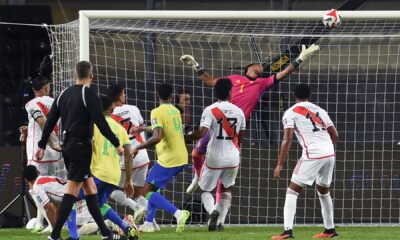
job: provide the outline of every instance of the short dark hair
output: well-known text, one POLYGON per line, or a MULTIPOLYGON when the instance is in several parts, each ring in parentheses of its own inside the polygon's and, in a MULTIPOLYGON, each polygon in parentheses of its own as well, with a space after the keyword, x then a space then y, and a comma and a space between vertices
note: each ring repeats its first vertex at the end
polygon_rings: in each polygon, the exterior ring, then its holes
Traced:
POLYGON ((90 62, 86 61, 81 61, 76 64, 76 74, 79 80, 80 79, 84 79, 90 77, 90 76, 92 73, 92 64, 90 62))
POLYGON ((35 78, 32 81, 32 87, 35 91, 39 91, 40 90, 46 85, 50 83, 48 79, 49 78, 47 78, 43 76, 39 76, 35 78))
POLYGON ((114 85, 110 85, 107 90, 107 95, 113 102, 117 102, 123 91, 123 89, 120 85, 116 84, 112 84, 114 85))
POLYGON ((232 83, 230 79, 226 78, 220 78, 216 83, 214 87, 214 93, 218 100, 225 100, 228 98, 229 94, 229 93, 232 89, 232 83))
POLYGON ((247 72, 249 68, 255 65, 260 65, 257 63, 251 63, 247 65, 244 69, 243 75, 247 75, 247 72))
POLYGON ((179 102, 179 96, 182 94, 187 94, 191 95, 191 91, 182 87, 179 87, 176 91, 175 104, 178 104, 179 102))
POLYGON ((23 177, 29 181, 31 181, 35 180, 38 176, 37 168, 33 165, 29 165, 25 167, 23 171, 23 177))
POLYGON ((101 96, 102 108, 103 111, 109 110, 113 103, 112 99, 110 97, 106 96, 101 96))
POLYGON ((301 83, 295 87, 294 94, 297 99, 306 99, 310 98, 310 94, 311 94, 310 88, 307 84, 301 83))
POLYGON ((173 93, 173 86, 171 84, 167 83, 163 83, 158 86, 157 91, 158 96, 163 100, 168 100, 168 99, 173 93))

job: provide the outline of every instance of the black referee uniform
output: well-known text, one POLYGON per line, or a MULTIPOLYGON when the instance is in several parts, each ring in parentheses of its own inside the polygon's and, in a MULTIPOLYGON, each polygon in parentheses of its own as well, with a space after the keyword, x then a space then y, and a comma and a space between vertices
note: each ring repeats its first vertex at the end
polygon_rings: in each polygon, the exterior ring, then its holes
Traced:
POLYGON ((119 147, 119 141, 113 133, 108 125, 102 112, 101 101, 95 92, 84 85, 74 85, 63 91, 54 102, 48 114, 42 137, 38 144, 40 148, 45 149, 49 137, 59 118, 61 117, 63 137, 64 140, 62 153, 68 174, 68 180, 82 182, 91 177, 90 168, 92 152, 92 147, 91 143, 93 126, 93 122, 96 124, 100 131, 115 147, 119 147))

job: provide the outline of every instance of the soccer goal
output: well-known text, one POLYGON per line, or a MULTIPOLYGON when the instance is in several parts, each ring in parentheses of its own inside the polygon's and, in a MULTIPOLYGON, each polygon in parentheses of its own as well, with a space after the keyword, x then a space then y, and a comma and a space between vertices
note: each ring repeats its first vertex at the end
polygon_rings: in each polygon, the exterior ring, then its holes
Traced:
MULTIPOLYGON (((321 22, 324 11, 117 11, 81 11, 79 21, 48 27, 54 59, 54 89, 55 95, 74 82, 74 64, 80 60, 90 60, 94 65, 96 90, 102 95, 109 84, 118 83, 126 88, 127 103, 138 106, 145 120, 149 121, 151 111, 157 104, 155 89, 157 83, 168 82, 191 91, 191 125, 198 126, 203 108, 214 102, 212 89, 203 85, 194 71, 179 60, 182 54, 191 54, 213 76, 225 76, 234 73, 242 74, 243 67, 251 63, 262 63, 275 73, 297 55, 299 46, 314 43, 320 45, 320 52, 314 56, 297 71, 260 97, 260 102, 250 118, 243 147, 241 166, 233 193, 232 207, 227 219, 227 224, 266 224, 283 222, 283 209, 286 187, 300 153, 300 147, 295 141, 284 171, 284 180, 274 180, 273 173, 282 136, 281 117, 285 110, 293 104, 291 89, 300 82, 311 84, 312 100, 328 111, 339 131, 340 139, 336 147, 337 161, 333 191, 335 222, 345 224, 398 224, 400 219, 400 148, 397 144, 400 140, 400 62, 400 11, 341 11, 342 22, 336 29, 326 29, 321 22)), ((164 194, 178 206, 192 211, 191 223, 204 223, 207 216, 201 206, 199 192, 188 195, 184 191, 191 181, 192 171, 189 167, 167 187, 164 194)), ((322 223, 319 200, 314 188, 310 187, 299 195, 295 224, 322 223)), ((161 223, 172 223, 172 216, 159 212, 158 218, 161 223)), ((121 214, 127 209, 117 207, 121 214)), ((150 150, 152 161, 156 157, 150 150)))

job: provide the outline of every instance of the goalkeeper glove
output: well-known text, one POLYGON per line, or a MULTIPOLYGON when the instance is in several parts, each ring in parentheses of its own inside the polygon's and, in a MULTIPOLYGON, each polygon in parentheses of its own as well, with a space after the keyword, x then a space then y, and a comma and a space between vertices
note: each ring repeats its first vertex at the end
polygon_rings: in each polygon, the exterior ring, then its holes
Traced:
POLYGON ((294 67, 297 67, 302 63, 308 59, 311 55, 319 51, 319 46, 314 44, 313 44, 307 48, 306 47, 305 45, 302 45, 302 49, 300 54, 295 60, 292 64, 296 66, 294 67))
POLYGON ((189 55, 182 55, 180 59, 182 62, 189 65, 200 75, 203 73, 204 73, 204 71, 200 65, 197 62, 194 58, 193 56, 189 55))

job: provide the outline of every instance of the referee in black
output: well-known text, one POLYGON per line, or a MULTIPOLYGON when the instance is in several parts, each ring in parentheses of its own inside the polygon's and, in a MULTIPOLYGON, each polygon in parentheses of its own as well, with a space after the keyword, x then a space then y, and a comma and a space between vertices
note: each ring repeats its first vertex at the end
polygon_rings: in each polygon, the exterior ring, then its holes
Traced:
POLYGON ((101 231, 102 239, 110 240, 115 238, 105 224, 98 205, 97 194, 97 190, 90 171, 90 167, 92 154, 92 147, 91 143, 93 122, 95 123, 101 132, 117 149, 120 156, 124 151, 118 140, 109 127, 102 112, 101 101, 95 92, 89 88, 93 80, 92 65, 86 61, 81 61, 76 66, 76 84, 63 91, 55 100, 48 114, 47 119, 40 142, 38 144, 39 149, 36 153, 36 159, 42 159, 48 139, 53 129, 60 117, 62 122, 63 142, 62 153, 68 173, 67 177, 68 179, 63 199, 58 210, 58 216, 49 240, 59 240, 61 230, 68 217, 81 188, 83 189, 89 211, 101 231))

